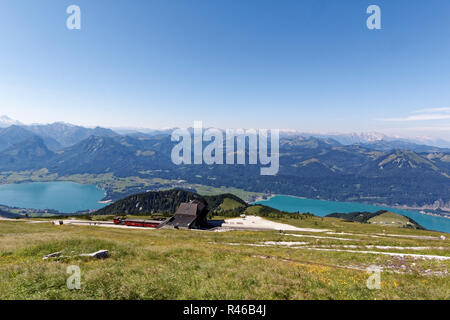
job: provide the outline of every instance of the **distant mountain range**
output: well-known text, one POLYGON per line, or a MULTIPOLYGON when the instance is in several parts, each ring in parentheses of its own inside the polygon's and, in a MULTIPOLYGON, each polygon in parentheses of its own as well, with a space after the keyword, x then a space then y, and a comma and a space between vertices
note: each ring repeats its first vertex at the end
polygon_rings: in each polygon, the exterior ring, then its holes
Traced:
POLYGON ((12 125, 23 125, 19 121, 12 119, 9 117, 5 115, 1 115, 3 116, 0 116, 0 128, 8 127, 12 125))
MULTIPOLYGON (((12 126, 19 126, 43 138, 47 146, 52 150, 56 150, 73 145, 85 139, 91 135, 98 136, 108 136, 125 135, 139 138, 143 138, 161 135, 170 135, 175 128, 158 129, 134 128, 104 128, 100 127, 92 128, 88 128, 67 123, 61 122, 57 122, 50 124, 38 124, 26 125, 5 115, 0 116, 0 130, 12 126)), ((418 150, 439 150, 430 148, 431 147, 446 149, 450 149, 450 141, 442 139, 436 139, 428 137, 414 138, 407 138, 392 137, 379 132, 341 133, 332 133, 328 134, 303 132, 298 130, 281 130, 280 132, 281 137, 288 138, 296 137, 300 136, 305 137, 311 137, 323 139, 331 139, 336 141, 343 145, 364 145, 371 148, 384 151, 399 148, 405 148, 421 152, 423 152, 418 150)), ((0 141, 0 151, 2 147, 0 141)))
POLYGON ((171 160, 171 150, 175 144, 168 133, 149 134, 133 132, 128 135, 121 135, 109 129, 101 128, 86 128, 63 123, 55 123, 47 125, 20 126, 15 124, 0 130, 0 172, 47 169, 51 173, 56 173, 60 176, 79 174, 113 174, 117 177, 140 177, 148 179, 184 180, 191 184, 198 184, 216 187, 233 187, 255 192, 286 194, 314 198, 341 201, 358 201, 383 204, 435 208, 450 210, 450 150, 436 147, 395 140, 378 140, 366 137, 369 141, 346 145, 331 137, 321 137, 290 135, 283 135, 280 141, 280 169, 277 176, 260 176, 259 166, 239 165, 174 165, 171 160))
POLYGON ((25 129, 28 130, 44 139, 51 139, 57 142, 60 147, 66 147, 71 146, 93 135, 96 136, 102 136, 106 137, 117 136, 118 134, 111 130, 99 127, 93 128, 94 129, 63 123, 52 123, 54 124, 42 125, 34 125, 26 126, 25 129))
POLYGON ((408 138, 410 139, 389 136, 378 132, 347 133, 325 134, 315 134, 296 131, 281 131, 284 136, 296 136, 313 137, 325 139, 333 139, 344 145, 362 144, 375 145, 379 143, 392 144, 392 147, 397 146, 402 144, 407 145, 423 145, 441 148, 450 148, 450 141, 425 137, 419 138, 408 138))
POLYGON ((32 136, 39 136, 50 150, 55 151, 71 146, 81 141, 86 139, 90 136, 98 136, 109 137, 118 136, 118 134, 111 130, 99 127, 93 128, 87 128, 64 123, 52 123, 54 124, 40 125, 30 125, 28 126, 15 124, 4 128, 0 128, 0 151, 5 149, 15 144, 30 138, 32 136))

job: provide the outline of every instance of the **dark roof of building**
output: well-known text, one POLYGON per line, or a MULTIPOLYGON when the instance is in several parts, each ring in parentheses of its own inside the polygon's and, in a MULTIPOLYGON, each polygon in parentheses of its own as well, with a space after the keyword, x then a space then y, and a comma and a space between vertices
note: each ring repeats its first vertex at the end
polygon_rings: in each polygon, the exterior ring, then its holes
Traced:
POLYGON ((176 228, 176 227, 183 228, 189 228, 194 221, 195 221, 197 217, 196 216, 180 214, 181 215, 175 215, 171 220, 171 221, 166 224, 168 226, 176 228))
POLYGON ((205 206, 200 202, 195 201, 191 201, 188 203, 181 203, 177 210, 175 214, 192 215, 196 216, 198 212, 203 210, 205 206))
POLYGON ((190 228, 193 223, 199 218, 198 223, 203 223, 202 220, 207 218, 203 217, 206 213, 205 209, 206 205, 199 201, 194 200, 187 203, 181 203, 176 212, 175 215, 166 222, 161 225, 163 227, 173 227, 186 228, 190 228))

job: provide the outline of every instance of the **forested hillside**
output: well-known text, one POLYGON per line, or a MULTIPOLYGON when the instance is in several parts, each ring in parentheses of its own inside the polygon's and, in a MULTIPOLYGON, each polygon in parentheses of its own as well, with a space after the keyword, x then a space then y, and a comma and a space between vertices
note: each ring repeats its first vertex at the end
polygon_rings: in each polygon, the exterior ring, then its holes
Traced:
MULTIPOLYGON (((286 194, 314 198, 341 201, 358 201, 393 205, 424 206, 436 206, 442 209, 450 208, 449 192, 450 188, 450 153, 445 149, 431 148, 425 152, 416 152, 411 150, 386 148, 389 142, 375 144, 377 148, 371 148, 367 145, 343 145, 330 138, 323 139, 298 136, 280 139, 280 170, 276 176, 260 176, 260 165, 174 165, 171 160, 171 151, 175 144, 167 134, 159 135, 121 136, 108 131, 106 136, 91 136, 68 147, 53 152, 48 146, 43 138, 33 133, 26 133, 23 128, 15 127, 11 129, 3 129, 4 136, 0 135, 0 143, 4 149, 0 151, 0 171, 4 172, 45 169, 49 174, 55 174, 60 177, 84 174, 110 174, 118 178, 136 177, 149 180, 162 179, 167 182, 167 187, 172 187, 171 181, 185 181, 190 184, 217 187, 232 187, 253 192, 286 194)), ((146 191, 143 186, 136 185, 128 188, 134 193, 146 191)), ((105 132, 101 128, 82 133, 95 132, 105 132)), ((75 141, 79 134, 67 140, 75 141)), ((47 135, 46 139, 55 139, 47 135)), ((421 147, 417 150, 426 150, 421 147)))

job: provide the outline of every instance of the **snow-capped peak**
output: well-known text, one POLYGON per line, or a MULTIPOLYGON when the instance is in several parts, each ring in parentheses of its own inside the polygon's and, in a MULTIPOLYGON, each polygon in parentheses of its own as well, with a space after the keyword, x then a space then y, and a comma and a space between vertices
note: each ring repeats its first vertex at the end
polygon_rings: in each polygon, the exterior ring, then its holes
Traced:
POLYGON ((383 140, 387 137, 383 134, 378 132, 362 132, 360 133, 351 133, 350 136, 351 136, 355 139, 359 139, 361 143, 362 142, 373 142, 383 140))
POLYGON ((18 121, 13 119, 5 115, 1 115, 3 116, 0 116, 0 127, 8 127, 12 125, 21 125, 23 124, 18 121))

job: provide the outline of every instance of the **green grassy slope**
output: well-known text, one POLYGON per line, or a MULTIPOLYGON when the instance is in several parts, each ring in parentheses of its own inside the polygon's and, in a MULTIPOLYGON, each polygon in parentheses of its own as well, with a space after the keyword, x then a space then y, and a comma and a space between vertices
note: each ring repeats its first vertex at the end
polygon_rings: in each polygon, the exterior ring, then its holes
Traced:
POLYGON ((284 234, 274 231, 260 231, 206 232, 175 230, 140 230, 66 225, 56 227, 48 223, 42 224, 0 221, 0 299, 450 299, 449 259, 445 261, 362 253, 366 251, 436 255, 450 257, 449 240, 439 240, 440 233, 405 229, 395 229, 395 234, 407 237, 393 237, 385 234, 384 227, 369 224, 351 223, 332 218, 305 217, 301 219, 282 218, 278 221, 301 227, 328 228, 334 233, 291 232, 284 234), (369 274, 364 270, 372 264, 383 268, 380 290, 369 290, 366 285, 369 274), (78 265, 81 270, 81 290, 69 290, 66 286, 68 275, 65 270, 71 265, 78 265), (92 252, 101 249, 108 249, 112 255, 104 260, 93 260, 75 256, 80 253, 92 252), (57 260, 42 260, 43 255, 61 250, 68 258, 57 260), (286 246, 286 242, 302 242, 304 245, 286 246), (409 235, 431 237, 422 239, 408 238, 409 235))
POLYGON ((386 212, 374 217, 369 219, 367 223, 375 224, 379 224, 388 226, 405 227, 406 227, 412 224, 408 218, 402 215, 391 212, 386 212))
POLYGON ((329 217, 340 218, 347 221, 374 224, 393 227, 407 228, 416 229, 425 229, 425 228, 412 219, 408 217, 395 213, 384 210, 381 210, 373 213, 371 212, 363 212, 341 213, 333 213, 326 216, 329 217))

